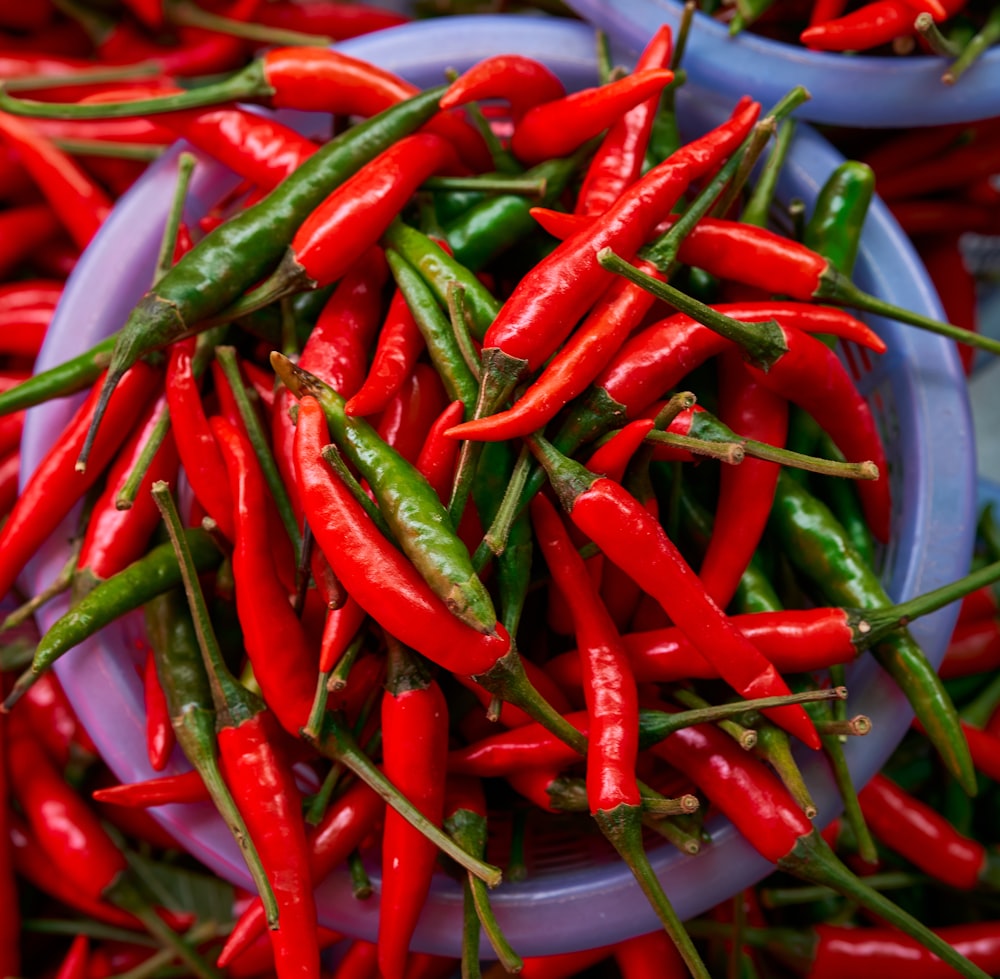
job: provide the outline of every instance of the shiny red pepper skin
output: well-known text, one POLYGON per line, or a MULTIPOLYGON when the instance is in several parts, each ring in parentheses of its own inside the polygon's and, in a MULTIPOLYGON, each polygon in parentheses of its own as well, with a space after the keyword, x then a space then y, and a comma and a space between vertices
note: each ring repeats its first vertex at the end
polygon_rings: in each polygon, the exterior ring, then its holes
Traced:
POLYGON ((116 509, 115 501, 147 442, 165 404, 162 394, 146 410, 135 431, 121 448, 109 471, 105 488, 92 509, 77 564, 77 574, 86 574, 88 585, 107 579, 143 555, 151 535, 160 522, 160 515, 149 489, 156 480, 163 480, 172 483, 176 481, 179 459, 173 435, 169 429, 140 483, 133 505, 125 510, 116 509))
POLYGON ((147 753, 150 764, 154 771, 163 771, 175 744, 175 738, 168 704, 158 677, 153 653, 151 647, 147 653, 143 671, 143 681, 147 753))
POLYGON ((104 829, 98 817, 65 780, 29 732, 8 720, 9 745, 8 760, 12 790, 41 849, 83 896, 98 902, 128 866, 124 856, 104 829))
POLYGON ((610 247, 630 259, 692 181, 715 169, 738 146, 760 113, 758 103, 741 102, 728 122, 684 147, 626 190, 612 208, 581 232, 562 243, 522 278, 483 338, 483 349, 498 348, 511 358, 526 361, 527 369, 536 369, 548 358, 609 284, 612 275, 601 268, 596 257, 600 249, 610 247))
POLYGON ((210 801, 210 795, 198 770, 192 769, 178 775, 169 775, 134 783, 122 784, 94 790, 91 797, 97 802, 131 808, 149 808, 161 805, 210 801))
MULTIPOLYGON (((583 469, 578 486, 557 488, 574 524, 599 546, 607 558, 627 573, 660 604, 666 613, 716 667, 724 680, 745 697, 769 696, 787 692, 787 685, 772 664, 735 627, 707 595, 697 577, 659 524, 634 497, 612 480, 596 477, 583 489, 582 482, 594 475, 583 469)), ((819 738, 804 709, 797 705, 767 711, 768 715, 809 746, 819 748, 819 738)))
MULTIPOLYGON (((448 707, 436 681, 429 680, 425 686, 416 685, 394 691, 388 686, 383 696, 381 712, 383 769, 390 781, 434 824, 440 826, 443 819, 448 742, 448 707)), ((403 979, 410 941, 426 899, 437 858, 437 847, 390 806, 386 811, 382 840, 382 884, 379 908, 378 963, 382 979, 403 979)))
POLYGON ((903 856, 930 876, 959 889, 967 890, 976 886, 987 865, 987 854, 983 845, 961 834, 943 817, 929 806, 907 793, 880 773, 874 776, 858 794, 865 820, 874 835, 889 848, 903 856))
POLYGON ((658 97, 663 88, 673 80, 673 71, 661 68, 641 70, 599 87, 575 91, 559 99, 534 106, 516 121, 511 139, 511 150, 517 159, 529 166, 572 153, 590 139, 598 135, 635 106, 658 97))
POLYGON ((278 574, 272 555, 273 543, 266 521, 260 519, 270 502, 262 471, 247 437, 235 427, 221 418, 212 420, 213 433, 218 441, 228 474, 234 501, 236 525, 232 564, 237 606, 247 654, 264 697, 282 727, 296 738, 308 719, 316 686, 316 654, 297 615, 288 600, 288 593, 278 574))
POLYGON ((235 537, 233 503, 223 459, 209 424, 193 369, 194 337, 171 345, 165 383, 165 389, 171 417, 171 424, 181 462, 195 497, 217 524, 221 533, 231 542, 235 537))
POLYGON ((985 672, 1000 668, 1000 618, 991 617, 965 621, 960 620, 952 634, 939 673, 945 679, 985 672))
MULTIPOLYGON (((357 782, 332 804, 317 827, 307 835, 310 873, 315 887, 375 830, 385 809, 385 802, 364 782, 357 782)), ((219 967, 224 968, 257 938, 267 931, 264 908, 259 898, 254 898, 241 915, 229 936, 218 960, 219 967)))
MULTIPOLYGON (((590 162, 574 206, 574 213, 584 215, 599 215, 608 209, 626 187, 630 185, 640 176, 649 137, 659 103, 658 95, 637 104, 612 124, 590 162)), ((663 24, 652 34, 634 67, 637 72, 652 68, 669 68, 672 52, 672 33, 669 25, 663 24)))
POLYGON ((71 944, 60 965, 59 969, 55 975, 55 979, 85 979, 88 973, 89 947, 89 938, 85 935, 78 935, 71 944))
POLYGON ((19 708, 34 736, 58 768, 64 770, 69 762, 74 748, 78 746, 81 729, 79 721, 54 671, 46 671, 24 695, 19 708))
POLYGON ((456 461, 458 457, 459 443, 445 436, 445 431, 457 423, 464 415, 465 407, 462 401, 457 400, 451 402, 436 418, 415 462, 416 467, 436 491, 440 499, 446 504, 450 496, 456 461))
POLYGON ((367 416, 382 410, 392 396, 411 374, 425 345, 422 335, 402 292, 397 288, 394 292, 384 323, 379 331, 376 347, 368 373, 359 390, 348 398, 344 411, 349 415, 367 416))
POLYGON ((77 164, 72 158, 35 130, 25 120, 0 112, 0 136, 16 149, 22 162, 81 251, 87 246, 111 210, 112 203, 106 194, 77 164))
POLYGON ((25 204, 4 209, 0 214, 0 276, 7 278, 22 263, 45 247, 61 228, 61 222, 54 209, 47 204, 25 204))
POLYGON ((532 499, 531 512, 537 542, 545 558, 554 581, 570 607, 581 660, 584 692, 589 719, 589 746, 587 758, 587 794, 592 812, 609 812, 623 806, 638 807, 641 802, 635 771, 638 751, 638 694, 621 639, 556 509, 542 493, 532 499))
POLYGON ((509 105, 511 118, 516 121, 534 106, 562 98, 566 93, 563 84, 551 70, 536 60, 518 54, 504 54, 481 59, 452 83, 439 101, 442 108, 453 108, 470 102, 486 99, 504 99, 509 105))
MULTIPOLYGON (((820 924, 813 927, 815 934, 815 949, 807 979, 843 979, 846 975, 859 979, 951 979, 955 972, 919 943, 895 929, 883 927, 862 928, 820 924)), ((1000 926, 993 920, 935 928, 935 932, 959 952, 991 976, 1000 971, 1000 926)))
MULTIPOLYGON (((721 466, 719 481, 719 494, 711 537, 699 570, 699 576, 706 591, 716 604, 723 608, 728 606, 759 543, 769 516, 779 471, 778 463, 745 457, 739 466, 721 466)), ((731 348, 724 351, 719 360, 719 415, 721 420, 741 436, 781 447, 785 444, 788 422, 788 406, 785 399, 750 377, 746 371, 739 351, 731 348)))
POLYGON ((408 461, 415 463, 426 441, 432 425, 447 405, 447 395, 436 370, 427 363, 419 362, 399 390, 392 396, 380 415, 376 429, 382 440, 393 448, 408 461))
POLYGON ((316 917, 301 800, 291 769, 275 749, 279 732, 273 714, 263 711, 237 725, 222 728, 218 733, 220 767, 254 842, 266 871, 279 907, 279 925, 271 933, 277 976, 318 979, 320 972, 316 917))
POLYGON ((614 958, 622 974, 622 979, 682 979, 689 975, 687 968, 673 944, 663 931, 659 931, 625 940, 615 947, 614 958))
POLYGON ((76 470, 76 461, 96 404, 97 387, 78 410, 24 487, 0 534, 0 592, 7 594, 24 565, 100 475, 123 441, 157 385, 157 371, 141 362, 127 374, 125 388, 111 403, 114 414, 98 443, 88 469, 82 474, 76 470))
POLYGON ((510 649, 510 639, 500 625, 496 636, 488 636, 477 632, 454 616, 434 594, 401 552, 376 529, 346 488, 318 455, 330 440, 321 405, 308 396, 300 401, 295 450, 298 478, 304 509, 317 540, 339 579, 362 608, 399 639, 451 672, 471 676, 486 672, 510 649))
MULTIPOLYGON (((812 671, 851 661, 858 655, 847 614, 841 609, 816 608, 814 609, 755 613, 731 616, 730 620, 775 666, 782 674, 812 671)), ((675 625, 661 629, 623 634, 622 638, 637 682, 669 682, 690 678, 715 679, 719 674, 675 625)), ((546 664, 546 670, 560 685, 581 686, 581 680, 573 653, 556 656, 546 664)))
POLYGON ((330 194, 302 224, 289 246, 289 257, 310 281, 321 287, 336 281, 344 274, 359 254, 374 245, 422 182, 434 173, 459 170, 458 159, 450 143, 435 134, 427 132, 406 136, 372 160, 330 194))

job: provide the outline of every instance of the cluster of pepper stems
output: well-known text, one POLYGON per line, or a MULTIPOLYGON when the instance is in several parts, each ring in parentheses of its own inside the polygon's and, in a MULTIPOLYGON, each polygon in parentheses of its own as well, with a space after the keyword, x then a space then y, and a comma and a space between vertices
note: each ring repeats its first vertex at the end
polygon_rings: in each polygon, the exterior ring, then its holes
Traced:
MULTIPOLYGON (((0 6, 18 53, 2 54, 4 353, 1 578, 5 595, 42 542, 84 502, 66 573, 4 622, 4 713, 0 715, 0 975, 321 975, 321 949, 334 948, 336 977, 478 976, 481 928, 503 972, 568 977, 599 963, 623 977, 856 973, 905 955, 911 974, 996 973, 999 927, 987 919, 930 932, 871 870, 897 858, 932 886, 977 893, 997 879, 988 849, 909 793, 929 767, 964 800, 1000 774, 995 683, 961 711, 904 624, 967 595, 943 675, 953 682, 997 668, 996 537, 984 519, 985 567, 956 585, 894 608, 874 569, 893 528, 886 459, 873 415, 833 345, 884 351, 880 337, 835 303, 886 313, 849 280, 875 178, 913 234, 981 230, 961 222, 963 198, 995 208, 989 170, 954 163, 995 143, 995 122, 893 138, 831 176, 808 220, 773 199, 801 91, 767 112, 747 98, 712 132, 682 141, 673 108, 684 40, 658 31, 628 75, 602 60, 600 85, 570 94, 545 66, 511 52, 428 92, 319 43, 405 20, 364 5, 312 2, 130 3, 115 12, 68 3, 0 6), (73 263, 146 163, 178 135, 235 171, 243 183, 195 228, 179 220, 190 163, 185 157, 155 279, 121 331, 71 363, 32 376, 31 365, 73 263), (573 955, 522 960, 488 907, 503 851, 509 876, 533 872, 523 833, 548 812, 586 835, 595 826, 631 868, 664 930, 573 955), (192 770, 135 785, 113 785, 50 667, 105 624, 141 607, 149 640, 141 654, 150 766, 162 772, 179 746, 192 770), (704 845, 705 810, 725 813, 760 854, 821 892, 778 899, 769 884, 682 926, 643 852, 652 839, 693 856, 704 845), (918 718, 895 779, 881 775, 855 794, 844 764, 842 738, 863 735, 872 722, 845 716, 842 666, 868 648, 904 690, 918 718), (188 858, 144 809, 211 800, 240 846, 258 893, 238 895, 188 858), (467 907, 461 962, 409 950, 432 878, 445 864, 464 885, 467 907), (381 915, 377 941, 354 940, 318 926, 312 886, 345 862, 381 915), (30 405, 91 391, 34 474, 17 490, 19 428, 30 405), (826 752, 845 798, 845 817, 820 835, 789 741, 826 752), (359 120, 321 146, 235 99, 359 120), (880 920, 861 928, 775 911, 793 930, 766 927, 781 899, 850 921, 860 907, 880 920), (31 613, 70 588, 71 609, 41 636, 31 633, 31 613), (363 869, 378 845, 383 866, 376 897, 363 869), (508 839, 498 844, 496 811, 514 812, 508 839), (49 933, 76 935, 52 962, 49 933), (752 161, 765 154, 763 174, 746 190, 752 161), (178 512, 179 474, 191 492, 178 512)), ((971 307, 946 300, 952 325, 890 309, 897 318, 997 352, 971 329, 971 307)))

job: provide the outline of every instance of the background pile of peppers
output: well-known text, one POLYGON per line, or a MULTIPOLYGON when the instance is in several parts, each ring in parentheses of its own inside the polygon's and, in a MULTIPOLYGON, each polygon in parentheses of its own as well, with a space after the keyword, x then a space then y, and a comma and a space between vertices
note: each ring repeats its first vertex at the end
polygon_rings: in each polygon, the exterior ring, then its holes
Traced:
MULTIPOLYGON (((73 589, 73 612, 40 638, 25 617, 50 593, 14 614, 1 655, 8 712, 1 715, 0 976, 320 975, 320 950, 332 948, 335 976, 476 975, 480 926, 507 969, 527 975, 883 975, 901 960, 912 975, 946 975, 920 943, 864 918, 874 899, 831 861, 826 845, 987 972, 1000 972, 993 859, 997 731, 998 606, 988 583, 968 592, 940 685, 895 622, 936 606, 874 615, 889 602, 870 566, 890 527, 887 482, 805 477, 775 461, 845 473, 840 455, 886 468, 865 407, 814 332, 882 349, 859 320, 808 301, 849 272, 865 207, 874 185, 921 248, 954 325, 974 329, 974 283, 960 262, 959 235, 996 229, 996 121, 869 141, 849 132, 831 134, 871 166, 847 165, 809 219, 773 201, 767 177, 690 229, 715 197, 696 195, 750 133, 760 109, 746 100, 713 135, 680 145, 669 111, 678 39, 653 37, 634 73, 566 99, 557 78, 522 58, 499 59, 425 95, 383 71, 320 54, 315 45, 406 20, 373 7, 315 2, 0 4, 9 49, 0 66, 12 95, 34 101, 28 117, 3 113, 4 332, 1 591, 11 592, 26 561, 81 498, 86 504, 70 565, 51 593, 73 589), (24 384, 72 263, 146 164, 179 134, 238 172, 244 183, 201 228, 174 227, 165 237, 158 283, 126 338, 24 384), (517 856, 537 811, 585 811, 571 825, 601 849, 592 821, 634 869, 665 928, 610 948, 522 962, 491 919, 485 883, 496 883, 496 833, 486 848, 487 814, 513 812, 505 875, 532 872, 517 856), (742 697, 785 697, 869 644, 908 690, 919 726, 819 843, 788 749, 788 734, 837 758, 840 738, 865 731, 839 701, 728 707, 737 725, 680 727, 673 714, 742 697), (115 786, 48 667, 101 624, 143 606, 148 643, 141 651, 151 766, 162 771, 177 743, 195 770, 141 786, 115 786), (643 866, 642 825, 689 853, 703 846, 699 818, 707 804, 722 810, 782 873, 682 929, 643 866), (235 891, 181 852, 145 808, 212 799, 243 849, 263 901, 235 891), (364 854, 381 843, 379 941, 356 941, 316 926, 311 883, 347 860, 365 900, 364 854), (408 940, 442 849, 466 884, 469 933, 462 962, 408 951, 408 940), (27 405, 89 387, 92 393, 35 478, 18 494, 18 443, 27 405), (237 98, 366 119, 324 146, 225 102, 237 98), (439 108, 499 98, 508 112, 490 131, 439 108), (652 239, 683 196, 687 237, 652 239), (861 631, 838 609, 783 613, 782 606, 818 602, 864 610, 861 631), (753 558, 768 518, 779 556, 753 558), (720 319, 670 290, 676 283, 725 315, 720 319), (180 518, 174 498, 181 465, 190 491, 180 518), (789 429, 796 458, 767 451, 789 429), (385 807, 386 778, 407 797, 385 807), (61 102, 95 106, 59 120, 61 102), (544 469, 558 496, 538 495, 544 469), (788 238, 760 229, 775 219, 788 238)), ((980 533, 983 564, 1000 560, 1000 539, 987 512, 980 533)), ((772 176, 792 128, 786 121, 769 151, 772 176)))

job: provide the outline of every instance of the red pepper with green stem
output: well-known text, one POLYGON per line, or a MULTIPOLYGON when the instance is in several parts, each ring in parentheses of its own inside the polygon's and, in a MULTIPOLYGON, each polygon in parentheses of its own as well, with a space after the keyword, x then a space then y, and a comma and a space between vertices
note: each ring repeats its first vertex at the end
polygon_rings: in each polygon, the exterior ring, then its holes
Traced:
POLYGON ((635 772, 638 749, 638 695, 618 633, 555 507, 541 494, 532 500, 531 513, 538 543, 554 580, 571 609, 582 661, 588 718, 587 789, 590 811, 605 835, 625 860, 693 975, 707 975, 707 971, 648 864, 642 845, 642 799, 635 772))
MULTIPOLYGON (((314 885, 318 885, 333 870, 344 862, 350 853, 358 847, 380 822, 386 804, 365 782, 358 781, 345 791, 327 810, 319 824, 307 834, 310 871, 314 885)), ((266 918, 263 903, 256 897, 241 914, 217 960, 219 968, 226 968, 242 951, 267 930, 266 918)))
POLYGON ((296 460, 306 516, 338 577, 356 600, 388 632, 444 668, 459 675, 474 677, 481 685, 555 725, 572 739, 579 740, 547 712, 523 676, 523 667, 505 629, 498 623, 493 634, 481 634, 454 616, 428 586, 399 550, 381 534, 345 485, 332 472, 319 453, 329 438, 322 406, 312 396, 301 399, 296 434, 296 460))
MULTIPOLYGON (((575 214, 598 215, 607 210, 625 188, 633 183, 641 174, 650 133, 657 114, 660 98, 659 94, 633 107, 613 122, 589 164, 574 207, 575 214)), ((651 36, 635 65, 636 73, 651 68, 669 68, 672 54, 672 33, 669 25, 663 24, 651 36)))
MULTIPOLYGON (((383 769, 386 776, 433 824, 440 826, 443 819, 448 733, 448 707, 440 688, 401 644, 388 635, 389 672, 381 709, 383 769)), ((391 807, 386 813, 382 839, 382 885, 379 909, 378 958, 380 974, 386 979, 403 979, 410 941, 429 889, 437 857, 437 847, 391 807)))
MULTIPOLYGON (((786 324, 774 320, 769 323, 768 339, 742 328, 728 334, 747 354, 747 369, 758 383, 797 404, 811 414, 849 460, 872 460, 880 473, 887 473, 885 452, 871 409, 858 390, 842 361, 825 344, 786 324)), ((605 249, 599 260, 608 267, 618 269, 632 281, 645 282, 652 293, 685 308, 707 325, 724 333, 733 325, 708 307, 689 299, 671 287, 646 275, 605 249)), ((884 478, 860 481, 858 489, 872 533, 880 540, 887 541, 890 533, 891 509, 888 480, 884 478)))
MULTIPOLYGON (((319 976, 319 954, 316 933, 316 911, 312 893, 300 796, 292 772, 279 745, 280 729, 274 713, 254 694, 241 685, 228 670, 213 631, 197 575, 187 547, 179 517, 167 486, 158 482, 153 490, 181 569, 215 709, 220 771, 243 819, 264 868, 278 908, 278 926, 270 931, 278 976, 319 976)), ((248 467, 239 457, 239 446, 230 447, 225 440, 222 447, 237 484, 237 497, 241 505, 250 502, 242 491, 248 467)), ((239 543, 244 535, 238 534, 233 573, 239 560, 239 543)), ((243 522, 251 522, 248 510, 243 522)))
POLYGON ((39 847, 73 884, 80 894, 91 901, 108 900, 139 918, 150 933, 174 951, 198 977, 214 977, 218 975, 194 949, 172 932, 147 902, 139 885, 130 872, 127 860, 92 810, 63 778, 28 731, 14 717, 9 720, 11 739, 8 754, 12 788, 39 847))
POLYGON ((876 773, 858 794, 864 818, 871 831, 885 846, 904 857, 934 879, 958 889, 967 890, 980 886, 994 887, 998 878, 997 862, 983 844, 960 833, 942 816, 930 806, 911 795, 882 774, 876 773))
POLYGON ((296 232, 284 257, 271 277, 236 304, 239 309, 253 309, 293 292, 322 287, 340 279, 359 255, 376 243, 422 182, 433 173, 458 169, 460 165, 452 145, 444 139, 431 133, 421 133, 403 137, 364 166, 335 190, 309 215, 296 232))
POLYGON ((423 337, 401 290, 396 288, 384 320, 379 331, 376 346, 368 373, 359 389, 348 398, 345 408, 346 414, 363 416, 372 415, 383 409, 393 395, 410 375, 424 347, 423 337))
MULTIPOLYGON (((544 468, 561 502, 575 524, 604 552, 607 558, 627 572, 647 592, 657 599, 665 611, 735 690, 746 697, 788 694, 788 688, 772 664, 736 629, 705 592, 692 569, 687 565, 663 530, 635 498, 613 481, 601 478, 556 451, 552 445, 536 436, 529 443, 544 468)), ((811 747, 819 747, 819 739, 803 708, 794 706, 769 711, 769 717, 811 747)))
MULTIPOLYGON (((778 474, 778 463, 749 457, 738 466, 723 466, 720 471, 719 494, 712 535, 699 568, 699 577, 709 596, 723 609, 728 606, 759 543, 769 516, 778 474)), ((722 352, 719 361, 719 384, 720 418, 741 435, 780 447, 784 445, 787 432, 788 409, 786 400, 748 375, 739 352, 733 347, 722 352)))

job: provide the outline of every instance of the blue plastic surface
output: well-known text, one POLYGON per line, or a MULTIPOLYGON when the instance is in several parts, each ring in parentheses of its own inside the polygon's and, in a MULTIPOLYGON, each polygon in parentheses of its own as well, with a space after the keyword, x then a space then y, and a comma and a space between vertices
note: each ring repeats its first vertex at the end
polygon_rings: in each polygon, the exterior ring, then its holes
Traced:
MULTIPOLYGON (((930 56, 880 57, 811 51, 801 46, 774 41, 747 30, 732 38, 726 25, 698 12, 689 36, 682 63, 693 86, 726 95, 749 94, 767 106, 773 105, 792 88, 801 84, 811 93, 812 99, 796 111, 797 118, 827 124, 862 127, 919 127, 955 122, 966 122, 1000 115, 1000 48, 989 50, 954 86, 941 83, 948 59, 930 56)), ((676 31, 684 5, 676 0, 567 0, 568 6, 633 54, 638 54, 654 30, 665 22, 676 31)))
MULTIPOLYGON (((957 358, 949 342, 890 322, 877 323, 890 348, 867 379, 896 410, 897 421, 888 441, 896 503, 887 577, 890 594, 901 600, 954 579, 968 567, 974 527, 974 475, 969 408, 957 358)), ((43 370, 83 350, 119 326, 148 285, 175 180, 178 149, 174 148, 123 198, 71 276, 37 366, 43 370)), ((423 22, 342 43, 341 49, 394 70, 420 85, 438 84, 446 67, 463 69, 483 56, 514 50, 546 61, 571 88, 595 83, 595 38, 589 26, 565 20, 483 16, 423 22)), ((603 945, 656 928, 658 922, 625 868, 605 863, 503 884, 492 895, 498 918, 515 948, 525 956, 603 945)), ((144 750, 142 688, 132 664, 133 643, 142 636, 142 619, 133 615, 60 660, 56 668, 70 698, 111 768, 125 782, 153 777, 144 750)), ((650 855, 680 916, 692 917, 759 879, 771 869, 723 819, 710 822, 713 841, 694 859, 663 845, 650 855)), ((884 206, 875 201, 865 229, 855 280, 865 289, 930 315, 940 315, 936 297, 914 252, 884 206)), ((882 766, 911 721, 906 703, 889 679, 866 657, 850 667, 851 709, 872 717, 874 732, 846 746, 852 771, 860 783, 882 766)), ((157 816, 192 854, 227 879, 251 886, 232 839, 208 806, 173 806, 156 810, 157 816)), ((795 138, 779 194, 800 197, 808 205, 841 157, 825 140, 803 125, 795 138)), ((453 956, 459 952, 461 890, 443 875, 436 881, 414 941, 418 949, 453 956)), ((362 903, 353 898, 347 873, 335 873, 319 889, 323 922, 342 931, 371 939, 377 932, 378 898, 362 903)), ((23 472, 27 476, 70 416, 74 403, 67 400, 31 410, 25 429, 23 472)), ((235 180, 224 168, 202 159, 196 168, 185 219, 195 222, 235 180)), ((27 570, 23 582, 29 593, 49 582, 63 565, 72 524, 69 520, 27 570)), ((916 622, 913 630, 935 664, 940 661, 955 618, 952 609, 916 622)), ((838 814, 838 800, 822 759, 812 755, 803 761, 824 823, 838 814)), ((710 100, 683 99, 680 108, 684 131, 694 134, 722 117, 710 100)), ((56 599, 38 614, 44 630, 66 609, 66 600, 56 599)), ((183 771, 187 764, 176 754, 167 771, 183 771)))

